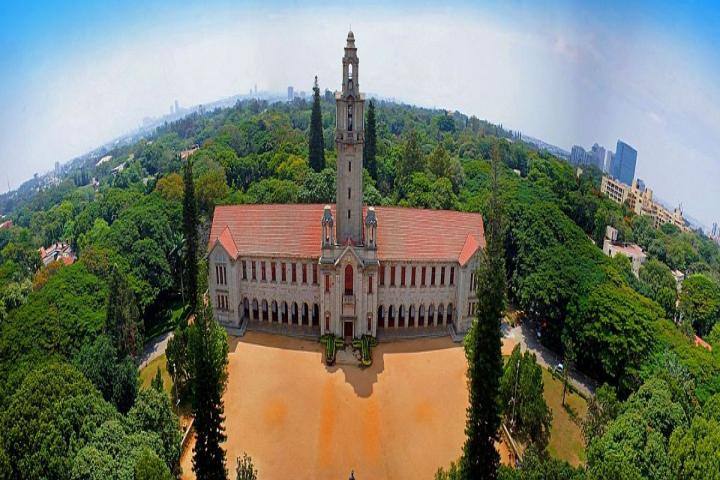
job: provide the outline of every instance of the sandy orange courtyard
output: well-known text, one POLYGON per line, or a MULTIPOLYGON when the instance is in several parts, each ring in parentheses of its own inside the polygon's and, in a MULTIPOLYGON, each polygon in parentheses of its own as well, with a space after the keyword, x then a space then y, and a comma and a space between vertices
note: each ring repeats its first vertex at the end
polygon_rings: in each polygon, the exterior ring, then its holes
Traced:
MULTIPOLYGON (((234 479, 235 458, 245 452, 252 457, 261 479, 346 479, 353 469, 357 479, 432 479, 438 467, 448 465, 459 457, 464 439, 465 410, 467 405, 466 364, 463 349, 448 338, 424 339, 381 344, 373 352, 373 366, 364 370, 354 365, 324 366, 320 343, 251 332, 240 339, 230 339, 229 378, 225 398, 228 469, 234 479)), ((190 445, 182 460, 184 478, 192 478, 190 445)))

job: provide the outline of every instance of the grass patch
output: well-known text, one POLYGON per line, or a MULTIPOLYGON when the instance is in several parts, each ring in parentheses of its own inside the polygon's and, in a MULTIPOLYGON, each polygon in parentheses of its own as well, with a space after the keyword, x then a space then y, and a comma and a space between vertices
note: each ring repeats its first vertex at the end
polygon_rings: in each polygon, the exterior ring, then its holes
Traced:
POLYGON ((163 381, 164 390, 169 394, 171 393, 172 384, 172 380, 167 370, 166 354, 162 354, 153 360, 140 370, 140 374, 141 384, 143 388, 149 388, 154 377, 155 377, 158 367, 160 368, 163 381))
POLYGON ((547 369, 543 368, 544 395, 547 405, 551 409, 553 416, 551 434, 548 449, 552 456, 566 461, 574 466, 585 463, 585 452, 584 443, 579 421, 585 417, 587 410, 587 401, 576 393, 571 393, 569 388, 566 397, 566 406, 562 406, 562 399, 563 385, 562 381, 554 377, 547 369))
POLYGON ((183 426, 188 425, 191 415, 191 404, 188 398, 177 406, 173 400, 172 388, 173 386, 172 380, 167 370, 166 354, 162 354, 153 360, 140 371, 141 386, 144 388, 150 388, 151 383, 156 374, 158 367, 160 368, 163 381, 163 387, 165 391, 170 397, 173 409, 180 418, 183 426))

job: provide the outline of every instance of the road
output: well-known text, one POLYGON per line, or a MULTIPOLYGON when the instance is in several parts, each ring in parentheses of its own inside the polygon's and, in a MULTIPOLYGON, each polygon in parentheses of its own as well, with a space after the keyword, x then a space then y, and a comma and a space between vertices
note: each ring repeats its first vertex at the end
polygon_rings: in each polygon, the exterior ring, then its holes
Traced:
MULTIPOLYGON (((558 363, 562 363, 562 359, 559 355, 545 347, 537 340, 535 328, 532 323, 526 322, 518 326, 511 327, 503 321, 502 328, 505 337, 521 345, 521 349, 524 353, 527 349, 536 355, 538 363, 543 366, 551 369, 555 367, 558 363)), ((587 397, 593 396, 598 383, 572 367, 569 371, 570 383, 579 391, 587 397)))
POLYGON ((169 341, 173 336, 175 332, 170 331, 155 338, 152 342, 145 346, 139 369, 142 369, 153 360, 165 353, 169 341))

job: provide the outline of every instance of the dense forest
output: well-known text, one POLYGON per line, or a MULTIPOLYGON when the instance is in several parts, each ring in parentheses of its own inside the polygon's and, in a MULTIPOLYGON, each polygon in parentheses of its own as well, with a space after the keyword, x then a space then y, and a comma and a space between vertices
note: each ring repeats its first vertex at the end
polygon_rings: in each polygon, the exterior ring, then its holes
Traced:
MULTIPOLYGON (((138 478, 138 469, 177 471, 179 432, 169 397, 160 391, 139 388, 137 364, 143 342, 174 327, 175 311, 184 305, 182 207, 184 189, 180 151, 199 145, 192 157, 194 185, 201 218, 200 237, 202 246, 215 205, 233 203, 313 203, 335 201, 334 100, 327 90, 321 100, 325 167, 315 171, 307 160, 311 105, 303 100, 271 104, 255 100, 239 102, 235 107, 192 115, 159 129, 148 139, 110 151, 111 160, 98 165, 95 158, 71 169, 59 184, 2 204, 15 226, 0 232, 0 478, 101 478, 138 478), (71 244, 79 259, 70 267, 55 263, 41 269, 37 249, 60 240, 71 244), (132 335, 116 333, 118 318, 136 322, 132 335)), ((364 198, 368 204, 484 212, 488 202, 491 151, 498 147, 502 161, 500 183, 509 303, 541 326, 543 343, 570 359, 587 375, 606 385, 596 400, 600 412, 587 436, 587 467, 581 471, 538 455, 521 471, 504 471, 508 478, 532 478, 528 472, 558 472, 556 478, 699 478, 716 468, 720 431, 720 247, 699 232, 684 233, 669 225, 655 230, 647 220, 599 195, 600 172, 591 168, 579 173, 570 165, 521 141, 521 135, 464 114, 376 101, 376 154, 366 160, 364 198), (622 239, 640 244, 651 256, 635 278, 625 257, 607 258, 599 248, 607 225, 617 228, 622 239), (671 270, 685 271, 686 279, 679 294, 671 270), (711 352, 694 344, 695 333, 716 347, 711 352)))

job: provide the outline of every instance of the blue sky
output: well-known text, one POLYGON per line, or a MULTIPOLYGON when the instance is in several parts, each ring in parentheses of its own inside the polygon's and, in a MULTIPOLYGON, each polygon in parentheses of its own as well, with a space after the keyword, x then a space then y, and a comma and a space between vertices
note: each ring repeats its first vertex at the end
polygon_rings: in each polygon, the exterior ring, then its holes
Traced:
POLYGON ((428 2, 359 2, 337 3, 274 1, 252 2, 102 1, 1 2, 0 16, 0 192, 9 182, 14 188, 37 171, 42 172, 138 126, 144 117, 164 114, 176 98, 182 106, 196 104, 247 91, 256 82, 260 89, 281 91, 291 84, 298 90, 310 90, 313 75, 318 74, 323 88, 335 89, 339 80, 338 65, 345 33, 351 22, 359 45, 363 90, 421 105, 457 109, 546 140, 569 150, 574 142, 589 148, 595 141, 614 150, 619 137, 639 150, 637 174, 670 204, 682 203, 687 213, 709 225, 720 218, 720 55, 712 50, 720 44, 720 7, 712 2, 582 2, 578 1, 444 2, 441 7, 428 2))

